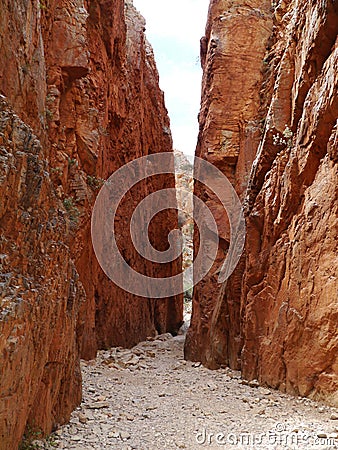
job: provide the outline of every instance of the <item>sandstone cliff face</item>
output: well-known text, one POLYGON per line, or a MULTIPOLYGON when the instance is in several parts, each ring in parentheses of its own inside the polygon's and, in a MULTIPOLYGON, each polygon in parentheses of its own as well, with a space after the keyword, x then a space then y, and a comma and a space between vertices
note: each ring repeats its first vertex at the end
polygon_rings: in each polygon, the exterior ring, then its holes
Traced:
POLYGON ((64 235, 68 233, 66 213, 54 193, 48 171, 48 165, 39 141, 28 126, 10 109, 3 96, 0 96, 0 191, 1 195, 0 212, 1 235, 0 240, 0 298, 1 302, 0 323, 0 365, 1 369, 0 412, 0 449, 16 448, 25 428, 27 420, 47 430, 68 419, 73 407, 81 401, 81 378, 77 337, 77 327, 80 304, 84 299, 84 293, 68 249, 64 242, 64 235))
MULTIPOLYGON (((234 186, 242 199, 261 134, 260 98, 259 88, 263 81, 262 63, 272 30, 272 22, 269 1, 250 1, 245 4, 226 0, 221 1, 213 0, 210 4, 206 35, 201 41, 201 59, 203 67, 202 98, 200 117, 200 131, 196 155, 209 161, 223 171, 234 186)), ((195 360, 201 360, 210 367, 230 363, 232 367, 239 368, 239 354, 241 346, 240 325, 240 287, 242 272, 240 267, 228 283, 228 292, 224 293, 224 287, 217 282, 219 270, 225 259, 230 233, 227 217, 214 195, 210 192, 205 193, 205 187, 196 183, 195 194, 204 200, 215 216, 219 230, 220 244, 217 257, 210 272, 194 289, 192 324, 188 332, 186 346, 186 357, 195 360)), ((196 247, 199 243, 195 235, 196 247)))
MULTIPOLYGON (((135 158, 154 153, 171 151, 172 143, 168 117, 164 105, 163 95, 158 86, 158 76, 151 47, 144 36, 145 22, 130 2, 90 2, 86 4, 79 0, 72 16, 67 9, 71 6, 66 2, 57 2, 43 13, 43 33, 47 57, 47 107, 49 111, 49 138, 55 151, 51 151, 51 164, 55 172, 54 180, 61 198, 71 203, 71 215, 78 214, 73 234, 75 241, 71 247, 81 279, 86 291, 88 300, 82 315, 83 325, 82 357, 93 358, 97 349, 114 345, 130 346, 156 332, 176 331, 182 319, 182 301, 180 297, 155 301, 136 297, 116 287, 103 273, 99 267, 90 244, 90 210, 100 185, 114 171, 135 158)), ((180 260, 171 266, 155 267, 139 258, 133 248, 128 233, 128 220, 134 208, 142 198, 155 189, 174 187, 174 175, 142 183, 130 193, 119 212, 118 227, 124 246, 121 250, 127 259, 138 270, 150 276, 166 276, 178 272, 180 260)), ((160 249, 170 228, 178 223, 174 212, 164 213, 153 223, 153 244, 160 249)))
MULTIPOLYGON (((337 72, 338 50, 338 8, 335 2, 303 2, 282 3, 275 13, 277 42, 271 54, 272 64, 271 77, 275 80, 274 89, 268 111, 264 133, 253 168, 248 196, 247 221, 247 263, 242 292, 244 346, 242 355, 244 377, 257 377, 263 382, 291 393, 325 400, 338 406, 338 336, 337 332, 338 294, 338 255, 337 250, 338 222, 337 157, 338 77, 337 72), (276 144, 276 135, 283 136, 283 143, 276 144), (291 133, 285 128, 286 124, 292 129, 291 133)), ((270 95, 265 89, 263 95, 270 95)))
MULTIPOLYGON (((145 22, 129 1, 61 1, 46 0, 39 2, 2 2, 0 9, 0 60, 7 63, 0 65, 0 91, 7 99, 1 99, 1 153, 1 255, 2 299, 1 340, 0 449, 16 448, 27 422, 46 432, 67 419, 72 408, 79 402, 81 395, 81 381, 78 363, 79 354, 85 358, 93 358, 97 349, 114 345, 130 346, 156 332, 177 331, 182 321, 182 296, 159 300, 138 298, 116 287, 100 269, 91 246, 90 229, 91 210, 100 187, 112 172, 137 157, 162 151, 171 152, 172 144, 168 120, 152 51, 144 36, 145 22)), ((153 190, 174 186, 174 175, 147 180, 127 196, 119 212, 117 231, 121 235, 122 250, 134 267, 149 276, 169 276, 179 271, 180 259, 171 265, 153 266, 137 257, 127 233, 128 219, 138 201, 153 190)), ((149 231, 152 242, 160 250, 166 247, 168 231, 178 224, 174 211, 167 211, 154 220, 149 231)))
MULTIPOLYGON (((241 195, 245 181, 243 162, 253 163, 247 191, 242 196, 245 206, 247 229, 246 253, 240 265, 224 287, 208 281, 195 289, 193 319, 186 350, 187 357, 201 360, 211 367, 227 364, 242 369, 244 376, 288 392, 325 400, 337 406, 338 354, 337 315, 338 292, 337 277, 337 204, 337 52, 338 10, 334 1, 281 1, 269 11, 269 3, 247 5, 259 9, 260 18, 248 24, 241 37, 259 35, 260 51, 256 52, 257 44, 253 41, 250 61, 246 58, 247 50, 243 43, 238 49, 238 58, 248 61, 242 76, 235 75, 225 57, 217 70, 209 69, 213 59, 212 34, 219 38, 220 45, 230 45, 231 39, 223 39, 236 23, 237 15, 231 8, 242 9, 221 1, 211 1, 206 37, 201 48, 207 48, 204 65, 204 79, 219 79, 217 87, 243 111, 254 104, 251 119, 263 122, 250 137, 247 130, 238 134, 237 152, 230 165, 222 145, 216 146, 216 164, 224 164, 223 169, 241 195), (254 81, 252 92, 241 88, 241 98, 237 101, 236 94, 238 87, 254 81), (229 19, 223 32, 220 11, 229 19), (265 27, 258 26, 263 15, 266 19, 265 27), (251 70, 252 63, 256 69, 256 79, 251 70), (200 317, 205 325, 200 329, 200 317)), ((204 86, 201 115, 201 131, 198 149, 206 159, 215 160, 206 150, 212 143, 208 136, 218 136, 220 127, 243 129, 240 115, 225 106, 216 116, 218 121, 212 119, 219 94, 211 83, 208 90, 204 86)), ((233 134, 225 142, 233 143, 233 134)), ((239 39, 239 31, 231 37, 239 39)))

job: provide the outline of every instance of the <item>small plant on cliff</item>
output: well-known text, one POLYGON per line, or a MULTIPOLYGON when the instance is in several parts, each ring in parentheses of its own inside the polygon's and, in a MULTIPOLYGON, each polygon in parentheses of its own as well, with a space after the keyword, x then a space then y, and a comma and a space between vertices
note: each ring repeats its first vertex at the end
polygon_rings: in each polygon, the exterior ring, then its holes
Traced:
POLYGON ((64 199, 63 204, 68 213, 70 221, 72 226, 76 226, 80 215, 80 211, 79 210, 76 206, 74 201, 72 197, 69 197, 64 199))
POLYGON ((282 134, 283 135, 277 134, 273 135, 273 144, 276 146, 285 146, 288 148, 292 148, 292 143, 293 133, 290 128, 286 125, 285 124, 285 128, 282 134))
POLYGON ((39 9, 42 10, 46 10, 47 8, 47 4, 46 6, 45 0, 40 0, 39 5, 39 9))
POLYGON ((39 447, 36 441, 42 439, 43 435, 41 429, 36 428, 32 427, 29 425, 27 425, 24 435, 20 444, 19 445, 19 450, 25 450, 38 449, 39 447))
POLYGON ((46 103, 48 104, 52 104, 55 100, 55 96, 49 93, 48 95, 47 93, 46 99, 46 103))
POLYGON ((57 443, 53 434, 48 436, 43 439, 43 434, 42 430, 38 428, 34 428, 29 425, 26 428, 24 435, 18 449, 21 450, 34 450, 48 448, 53 447, 57 447, 57 443), (49 447, 46 447, 46 443, 47 445, 49 447))
POLYGON ((47 120, 50 121, 54 120, 53 119, 53 115, 52 111, 51 111, 47 108, 45 111, 45 115, 47 120))
POLYGON ((87 182, 90 187, 96 190, 101 188, 105 182, 105 180, 101 178, 98 178, 94 176, 87 175, 87 182))
POLYGON ((51 168, 50 171, 52 173, 54 173, 60 176, 61 174, 62 176, 63 171, 61 167, 57 167, 55 168, 51 168))
POLYGON ((25 64, 21 67, 21 69, 23 74, 26 75, 29 73, 30 69, 30 65, 27 63, 25 64))
POLYGON ((68 158, 68 165, 69 167, 73 166, 77 167, 78 165, 78 163, 76 159, 74 158, 68 158))

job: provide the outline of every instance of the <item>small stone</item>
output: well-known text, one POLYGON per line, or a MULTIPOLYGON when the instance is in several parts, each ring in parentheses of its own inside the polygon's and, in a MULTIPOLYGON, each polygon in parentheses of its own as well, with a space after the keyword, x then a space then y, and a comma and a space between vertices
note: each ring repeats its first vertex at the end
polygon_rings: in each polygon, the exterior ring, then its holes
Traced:
POLYGON ((120 433, 117 431, 113 431, 108 434, 108 438, 112 438, 116 439, 120 437, 120 433))
POLYGON ((131 437, 129 433, 125 431, 121 431, 123 432, 120 432, 120 438, 123 440, 127 440, 131 438, 129 437, 131 437))
POLYGON ((330 420, 338 420, 338 414, 334 413, 332 415, 331 413, 330 420))
POLYGON ((81 413, 79 413, 79 422, 83 424, 87 423, 88 419, 85 414, 81 413))
POLYGON ((172 339, 173 337, 171 333, 167 333, 157 336, 156 340, 162 341, 166 341, 172 339))
POLYGON ((81 441, 81 437, 77 435, 73 435, 75 436, 71 436, 71 440, 77 442, 81 441))
POLYGON ((29 448, 36 448, 36 449, 40 448, 44 448, 44 442, 40 440, 33 440, 31 443, 32 447, 29 448))
POLYGON ((321 433, 317 433, 317 437, 320 438, 327 438, 327 434, 323 432, 319 432, 321 433))
POLYGON ((261 388, 260 391, 262 394, 263 395, 271 395, 271 391, 269 389, 261 388))
POLYGON ((254 379, 254 380, 249 381, 248 385, 253 388, 258 388, 260 386, 258 380, 254 379))
POLYGON ((150 411, 158 409, 157 408, 157 406, 149 406, 145 408, 147 409, 145 410, 150 411))
POLYGON ((89 409, 99 409, 108 408, 110 406, 108 402, 96 402, 94 403, 93 403, 89 405, 88 406, 89 409))

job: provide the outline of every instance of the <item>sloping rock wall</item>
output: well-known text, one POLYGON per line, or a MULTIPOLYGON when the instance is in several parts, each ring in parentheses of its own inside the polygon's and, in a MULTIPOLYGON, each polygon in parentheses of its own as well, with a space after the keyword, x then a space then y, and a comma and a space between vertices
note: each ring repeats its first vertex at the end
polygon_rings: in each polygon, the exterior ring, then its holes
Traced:
MULTIPOLYGON (((163 95, 158 86, 158 75, 152 50, 144 35, 145 21, 130 2, 116 2, 92 1, 86 5, 79 1, 75 10, 77 21, 68 13, 69 6, 66 0, 63 5, 58 2, 44 12, 43 33, 46 47, 47 71, 47 106, 49 110, 49 137, 55 151, 51 151, 51 163, 55 171, 55 183, 62 199, 71 201, 76 210, 70 214, 78 214, 73 235, 76 240, 71 247, 79 273, 87 294, 88 302, 82 315, 83 327, 82 355, 87 358, 94 357, 97 348, 115 345, 131 346, 155 332, 176 331, 182 319, 182 298, 155 300, 136 297, 115 286, 103 273, 96 261, 90 242, 90 218, 91 206, 102 183, 116 170, 135 158, 158 152, 172 151, 172 143, 169 120, 165 109, 163 95)), ((124 246, 121 250, 136 269, 150 276, 166 276, 179 271, 180 260, 173 264, 154 267, 147 261, 139 261, 128 234, 128 219, 139 201, 153 190, 174 186, 174 174, 142 183, 131 193, 119 212, 119 230, 124 246)), ((158 249, 162 246, 170 229, 177 224, 176 213, 169 211, 161 215, 153 225, 153 242, 158 249)))
MULTIPOLYGON (((337 72, 338 50, 338 10, 336 2, 301 2, 281 3, 275 12, 277 42, 271 53, 271 78, 275 80, 263 136, 253 168, 247 200, 247 261, 242 294, 244 347, 242 353, 243 373, 246 378, 256 378, 269 385, 297 395, 308 396, 338 405, 338 335, 337 331, 338 307, 338 220, 337 157, 338 77, 337 72)), ((269 96, 269 91, 263 90, 263 95, 269 96)))

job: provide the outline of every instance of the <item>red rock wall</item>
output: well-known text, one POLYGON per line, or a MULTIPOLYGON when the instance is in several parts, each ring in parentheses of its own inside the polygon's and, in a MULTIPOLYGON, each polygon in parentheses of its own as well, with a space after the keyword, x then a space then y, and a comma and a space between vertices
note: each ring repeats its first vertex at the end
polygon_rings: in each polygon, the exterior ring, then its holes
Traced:
MULTIPOLYGON (((156 332, 176 331, 182 323, 182 296, 159 300, 138 298, 117 287, 104 275, 97 262, 91 245, 90 228, 91 210, 102 182, 118 168, 137 157, 162 151, 171 152, 172 145, 169 123, 152 51, 144 36, 144 20, 128 1, 61 1, 45 0, 38 2, 1 2, 0 16, 0 91, 7 99, 1 99, 1 153, 0 167, 2 172, 0 213, 1 244, 1 319, 0 445, 0 449, 15 450, 27 423, 48 432, 56 425, 67 420, 71 411, 81 398, 81 378, 79 368, 79 354, 86 359, 94 357, 97 349, 114 345, 130 346, 156 332)), ((149 276, 168 276, 179 271, 180 259, 171 265, 153 266, 137 257, 127 234, 128 217, 139 200, 156 189, 174 186, 174 175, 141 182, 137 190, 127 196, 119 212, 122 223, 119 229, 123 252, 136 268, 149 276)), ((176 212, 169 211, 160 215, 149 228, 152 241, 158 249, 165 249, 168 231, 177 225, 176 212)))
MULTIPOLYGON (((264 133, 253 168, 248 198, 247 219, 247 258, 242 297, 244 347, 242 353, 243 373, 246 378, 257 378, 262 382, 290 393, 324 400, 338 406, 338 336, 337 332, 338 306, 338 255, 337 250, 338 222, 337 157, 338 77, 337 72, 338 50, 338 9, 335 2, 302 1, 297 4, 290 2, 277 9, 275 15, 277 41, 271 53, 271 77, 274 82, 264 133), (282 136, 286 144, 274 145, 276 135, 282 136), (292 137, 285 137, 285 123, 292 129, 292 137)), ((263 94, 269 96, 269 91, 264 90, 263 94)))
POLYGON ((29 127, 9 108, 5 98, 0 96, 0 231, 0 350, 0 449, 16 449, 27 422, 47 430, 67 420, 72 410, 81 401, 81 376, 79 364, 79 336, 77 328, 80 305, 85 298, 84 292, 64 239, 68 232, 66 213, 60 201, 56 198, 48 172, 48 165, 40 142, 29 127))
MULTIPOLYGON (((229 179, 242 200, 246 188, 251 167, 261 135, 262 125, 260 110, 261 102, 259 88, 263 82, 262 63, 272 30, 272 22, 269 1, 251 1, 244 4, 227 0, 213 0, 210 4, 206 35, 201 41, 201 59, 203 67, 202 98, 200 116, 200 131, 196 154, 217 166, 229 179)), ((232 367, 239 368, 239 353, 241 349, 240 314, 240 288, 244 261, 227 284, 227 289, 217 282, 219 270, 224 261, 229 243, 230 231, 226 213, 212 193, 205 191, 205 187, 196 183, 195 194, 205 201, 213 213, 219 229, 220 243, 217 257, 210 272, 194 289, 192 321, 187 336, 185 352, 189 359, 200 360, 211 368, 230 363, 232 367)))
MULTIPOLYGON (((115 286, 103 273, 98 264, 90 243, 90 211, 101 180, 105 180, 117 169, 135 158, 153 153, 172 151, 172 144, 169 123, 162 93, 158 86, 158 75, 151 48, 144 36, 145 21, 130 3, 93 1, 78 7, 87 8, 74 10, 77 20, 67 12, 68 1, 58 2, 43 12, 43 35, 46 48, 47 72, 47 106, 49 110, 49 136, 55 151, 51 151, 51 164, 56 172, 54 180, 61 198, 72 200, 80 215, 74 230, 75 244, 71 246, 79 273, 87 294, 88 301, 83 312, 83 326, 82 357, 93 358, 97 349, 114 345, 130 346, 156 332, 177 331, 182 320, 182 297, 155 301, 136 297, 115 286)), ((171 266, 153 267, 148 262, 140 261, 132 247, 127 231, 128 219, 138 201, 154 189, 174 187, 174 175, 139 184, 119 212, 121 240, 125 242, 123 252, 134 267, 149 276, 167 276, 179 270, 180 260, 171 266)), ((155 225, 154 245, 159 248, 163 243, 171 226, 177 224, 174 212, 167 212, 155 225)))
MULTIPOLYGON (((291 393, 324 400, 337 406, 338 354, 337 315, 338 307, 337 262, 337 115, 337 34, 338 28, 337 5, 332 1, 281 1, 269 12, 268 4, 255 5, 267 18, 273 12, 273 28, 267 40, 257 21, 249 23, 241 38, 257 32, 267 44, 267 52, 256 52, 253 44, 251 56, 256 63, 261 65, 262 79, 253 78, 245 45, 238 48, 238 59, 248 61, 245 70, 232 71, 227 58, 217 70, 207 69, 213 56, 210 35, 214 32, 224 46, 239 39, 239 31, 226 40, 219 32, 218 6, 229 19, 225 27, 228 33, 237 22, 228 2, 211 2, 207 32, 208 51, 205 56, 204 85, 217 74, 222 99, 225 95, 239 105, 257 105, 251 120, 262 120, 263 128, 246 142, 246 133, 240 135, 239 153, 229 177, 240 194, 240 184, 245 182, 245 173, 239 165, 241 161, 253 160, 248 189, 244 196, 247 228, 246 256, 225 286, 219 287, 211 280, 195 289, 193 319, 186 351, 188 357, 201 360, 210 367, 226 364, 242 369, 244 376, 291 393), (237 88, 255 79, 257 83, 252 92, 241 88, 242 100, 236 100, 237 88), (205 340, 201 340, 200 317, 204 322, 205 340)), ((201 131, 198 149, 206 159, 226 161, 219 146, 216 158, 203 151, 211 142, 208 136, 217 134, 219 125, 212 117, 215 103, 220 95, 211 82, 203 92, 201 116, 201 131)), ((225 130, 230 124, 241 129, 240 114, 228 114, 229 108, 225 107, 216 116, 225 130)), ((228 165, 222 169, 228 175, 228 165)))

